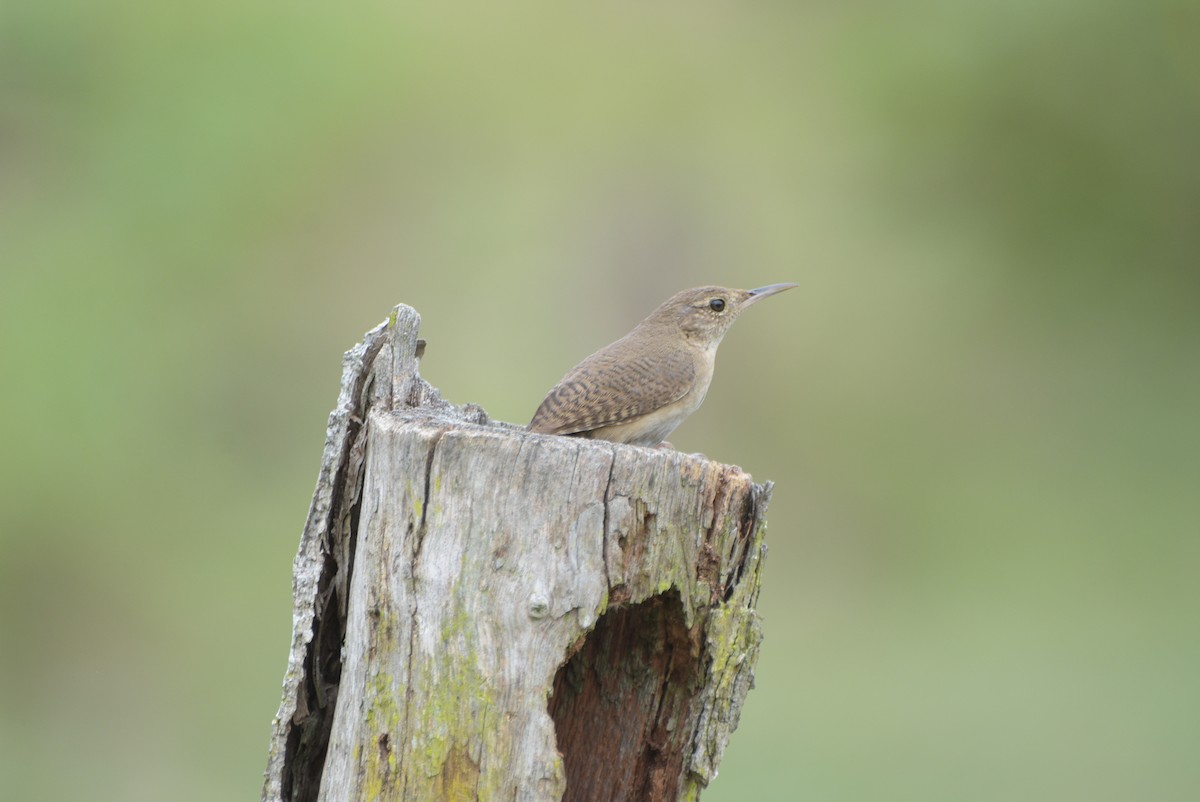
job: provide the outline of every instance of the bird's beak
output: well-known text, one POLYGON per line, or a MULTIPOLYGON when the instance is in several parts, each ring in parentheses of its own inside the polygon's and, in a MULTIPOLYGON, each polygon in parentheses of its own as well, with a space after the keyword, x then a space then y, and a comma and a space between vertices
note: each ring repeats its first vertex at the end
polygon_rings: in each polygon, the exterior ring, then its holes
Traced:
POLYGON ((786 290, 799 286, 798 284, 790 283, 781 283, 764 286, 749 291, 749 297, 744 304, 748 306, 762 299, 786 290))

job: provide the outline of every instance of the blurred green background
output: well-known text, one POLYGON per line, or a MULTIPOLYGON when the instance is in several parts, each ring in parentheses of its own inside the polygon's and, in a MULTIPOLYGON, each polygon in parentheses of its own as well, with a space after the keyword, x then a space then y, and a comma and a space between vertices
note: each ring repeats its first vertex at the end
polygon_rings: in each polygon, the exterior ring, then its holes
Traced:
POLYGON ((360 4, 8 0, 0 8, 0 394, 5 432, 0 482, 0 776, 8 800, 228 800, 257 798, 290 637, 291 567, 337 389, 340 355, 400 301, 418 308, 429 345, 422 373, 455 402, 478 401, 496 418, 525 423, 547 389, 579 358, 619 336, 674 290, 709 282, 745 287, 792 280, 803 287, 754 308, 726 338, 708 402, 671 440, 776 482, 762 613, 767 633, 756 685, 707 800, 857 800, 1194 800, 1200 792, 1200 53, 1195 3, 1062 0, 1028 3, 869 0, 859 3, 360 4))

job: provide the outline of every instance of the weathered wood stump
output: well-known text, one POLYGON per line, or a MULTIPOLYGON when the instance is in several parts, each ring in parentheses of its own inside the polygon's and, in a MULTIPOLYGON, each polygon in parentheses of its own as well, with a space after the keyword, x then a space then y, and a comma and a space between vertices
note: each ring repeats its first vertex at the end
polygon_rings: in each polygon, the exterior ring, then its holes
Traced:
POLYGON ((281 707, 275 720, 263 800, 350 800, 694 800, 712 778, 752 681, 761 633, 754 607, 760 586, 765 510, 772 486, 755 484, 740 469, 674 451, 534 434, 508 424, 490 423, 481 408, 448 405, 417 373, 419 315, 403 305, 345 356, 339 403, 331 415, 320 475, 295 564, 293 640, 281 707))

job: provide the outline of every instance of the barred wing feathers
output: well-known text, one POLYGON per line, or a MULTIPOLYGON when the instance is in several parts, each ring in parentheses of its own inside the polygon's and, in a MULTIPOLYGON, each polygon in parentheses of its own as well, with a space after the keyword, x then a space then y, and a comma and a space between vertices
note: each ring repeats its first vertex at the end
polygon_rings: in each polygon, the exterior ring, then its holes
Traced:
POLYGON ((685 349, 639 350, 632 354, 624 341, 619 341, 590 356, 574 368, 551 390, 534 415, 528 429, 535 432, 564 435, 580 433, 633 420, 681 399, 692 386, 696 372, 693 357, 685 349))

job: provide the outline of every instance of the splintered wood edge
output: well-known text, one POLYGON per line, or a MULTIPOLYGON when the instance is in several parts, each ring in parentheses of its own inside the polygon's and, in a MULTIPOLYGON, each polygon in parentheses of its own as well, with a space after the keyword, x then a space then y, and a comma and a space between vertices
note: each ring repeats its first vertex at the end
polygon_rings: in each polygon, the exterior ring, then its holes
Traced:
MULTIPOLYGON (((437 392, 419 377, 418 365, 426 344, 417 337, 421 319, 415 308, 398 303, 387 319, 367 332, 360 343, 344 353, 338 399, 328 418, 325 439, 316 485, 293 565, 293 589, 292 638, 279 708, 273 721, 269 755, 262 795, 264 802, 282 800, 284 771, 287 767, 287 746, 293 730, 310 715, 304 690, 310 649, 313 642, 316 607, 322 574, 342 544, 330 543, 340 511, 333 506, 344 479, 352 448, 372 407, 402 409, 413 404, 427 404, 445 416, 456 410, 441 400, 437 392)), ((479 413, 462 416, 463 420, 479 420, 479 413)), ((341 498, 342 506, 357 500, 341 498)))
POLYGON ((318 584, 328 557, 323 545, 335 514, 333 499, 350 449, 352 431, 361 427, 365 414, 362 404, 362 395, 371 373, 374 360, 387 339, 387 332, 393 321, 404 315, 398 306, 392 317, 368 331, 361 341, 343 355, 339 394, 334 408, 328 417, 325 441, 315 489, 293 566, 293 588, 292 639, 279 709, 274 719, 262 800, 280 800, 282 793, 282 780, 288 739, 292 726, 308 715, 308 709, 299 709, 301 689, 306 677, 306 663, 312 638, 318 584))

